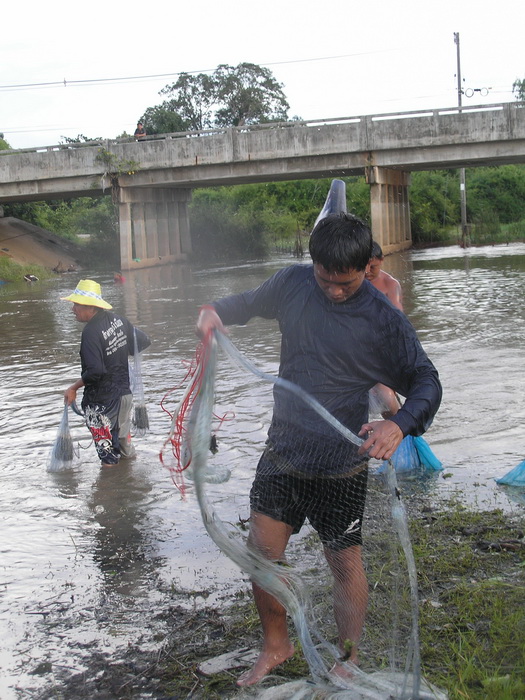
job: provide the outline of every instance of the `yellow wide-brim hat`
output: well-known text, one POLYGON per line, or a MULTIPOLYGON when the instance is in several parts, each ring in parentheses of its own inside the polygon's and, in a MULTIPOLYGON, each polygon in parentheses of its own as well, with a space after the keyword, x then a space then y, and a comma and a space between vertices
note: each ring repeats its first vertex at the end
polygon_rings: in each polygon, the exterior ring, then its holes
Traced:
POLYGON ((101 294, 101 288, 100 284, 92 280, 80 280, 74 292, 67 297, 63 297, 62 300, 66 300, 75 303, 83 305, 93 306, 105 309, 111 309, 112 307, 109 303, 103 300, 101 294))

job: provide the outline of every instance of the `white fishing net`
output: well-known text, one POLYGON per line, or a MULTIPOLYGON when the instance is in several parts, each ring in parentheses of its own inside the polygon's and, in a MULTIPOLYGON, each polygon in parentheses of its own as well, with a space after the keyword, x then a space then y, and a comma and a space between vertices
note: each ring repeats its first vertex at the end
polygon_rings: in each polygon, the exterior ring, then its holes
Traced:
POLYGON ((142 372, 142 354, 139 350, 136 329, 134 329, 134 351, 133 360, 130 366, 130 384, 133 397, 133 413, 132 422, 134 434, 138 436, 143 436, 149 431, 149 418, 145 399, 142 372))
POLYGON ((69 426, 69 420, 68 416, 69 406, 64 404, 60 423, 57 432, 56 437, 49 454, 46 467, 48 472, 58 472, 71 469, 74 457, 74 448, 69 426))
POLYGON ((323 480, 312 480, 304 463, 342 465, 348 442, 361 445, 361 440, 340 424, 300 388, 259 370, 236 349, 226 336, 217 333, 207 341, 196 372, 173 419, 172 436, 178 431, 182 436, 180 482, 196 492, 205 527, 217 546, 241 568, 260 588, 274 596, 286 609, 290 622, 290 640, 308 663, 309 676, 300 681, 286 682, 271 671, 256 684, 239 690, 235 697, 256 697, 267 700, 335 698, 343 700, 446 699, 446 694, 428 684, 421 676, 419 652, 417 583, 404 506, 392 465, 380 476, 368 475, 365 464, 349 475, 330 474, 323 480), (290 431, 288 455, 267 458, 275 472, 293 490, 296 503, 316 504, 309 516, 323 536, 324 546, 309 522, 292 536, 284 557, 271 561, 246 540, 249 533, 250 489, 255 473, 256 459, 265 449, 266 433, 271 412, 271 384, 293 394, 297 409, 294 416, 299 432, 290 431), (313 409, 324 423, 326 439, 322 444, 300 436, 301 411, 313 409), (360 520, 359 502, 366 491, 366 505, 362 522, 362 548, 365 579, 363 583, 355 554, 360 520), (358 643, 358 666, 352 663, 358 643), (238 522, 232 516, 232 506, 238 510, 238 522), (184 418, 183 408, 192 410, 184 418))

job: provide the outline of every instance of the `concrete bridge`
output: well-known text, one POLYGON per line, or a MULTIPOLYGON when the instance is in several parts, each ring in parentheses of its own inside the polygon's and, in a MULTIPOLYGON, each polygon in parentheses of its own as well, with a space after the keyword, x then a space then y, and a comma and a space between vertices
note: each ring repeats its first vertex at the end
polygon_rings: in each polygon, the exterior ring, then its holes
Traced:
POLYGON ((188 206, 193 188, 312 178, 328 178, 365 174, 371 190, 371 214, 374 237, 387 253, 408 248, 411 244, 408 190, 411 171, 517 163, 525 163, 525 103, 511 103, 309 121, 302 121, 160 135, 141 142, 120 139, 11 151, 0 151, 0 203, 89 196, 111 192, 119 207, 121 268, 125 270, 184 260, 191 251, 188 206))

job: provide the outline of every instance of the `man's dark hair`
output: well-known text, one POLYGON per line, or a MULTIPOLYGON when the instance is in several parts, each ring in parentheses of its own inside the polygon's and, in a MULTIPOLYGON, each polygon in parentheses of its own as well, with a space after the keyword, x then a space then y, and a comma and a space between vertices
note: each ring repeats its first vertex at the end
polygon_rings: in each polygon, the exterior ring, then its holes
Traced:
POLYGON ((369 228, 361 219, 351 214, 342 213, 329 215, 318 222, 311 234, 309 242, 309 251, 313 262, 322 265, 329 273, 343 273, 350 269, 358 271, 364 271, 370 260, 372 251, 372 236, 369 228))
POLYGON ((373 241, 371 258, 375 258, 382 259, 384 258, 383 252, 381 246, 375 241, 373 241))

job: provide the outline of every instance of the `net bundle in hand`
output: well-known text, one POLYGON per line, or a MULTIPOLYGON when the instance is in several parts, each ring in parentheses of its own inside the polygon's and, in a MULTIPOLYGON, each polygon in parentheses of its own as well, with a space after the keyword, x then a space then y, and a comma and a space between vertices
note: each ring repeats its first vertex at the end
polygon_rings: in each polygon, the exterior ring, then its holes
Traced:
POLYGON ((139 351, 137 339, 136 329, 134 329, 134 349, 132 373, 132 390, 134 406, 133 413, 133 426, 135 435, 142 436, 149 430, 149 419, 145 400, 142 373, 142 355, 139 351))
POLYGON ((73 442, 69 428, 68 413, 69 406, 64 404, 63 412, 55 440, 51 449, 47 465, 47 471, 52 472, 57 472, 66 470, 72 467, 74 452, 73 442))

